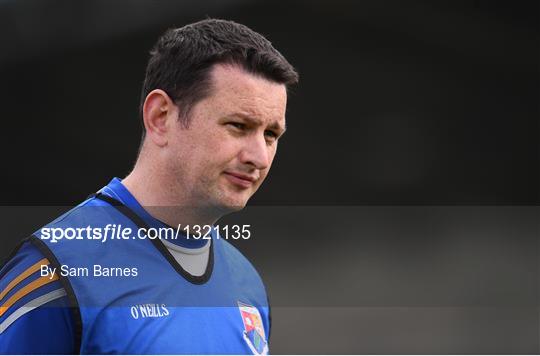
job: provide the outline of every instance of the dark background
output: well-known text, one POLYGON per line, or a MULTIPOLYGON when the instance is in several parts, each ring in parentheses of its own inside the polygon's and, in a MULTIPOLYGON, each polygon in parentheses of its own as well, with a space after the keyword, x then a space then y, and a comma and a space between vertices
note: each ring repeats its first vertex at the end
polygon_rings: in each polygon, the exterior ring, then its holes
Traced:
POLYGON ((43 212, 27 206, 72 205, 106 184, 114 176, 125 177, 134 163, 141 131, 138 116, 139 95, 149 50, 162 31, 210 16, 238 21, 267 36, 300 72, 301 82, 290 94, 287 118, 288 132, 281 143, 271 174, 246 211, 234 217, 258 227, 258 233, 250 242, 236 244, 254 262, 266 281, 274 304, 273 353, 539 353, 538 275, 540 178, 539 116, 540 108, 539 2, 518 1, 415 2, 393 1, 126 1, 1 0, 0 6, 0 106, 2 121, 2 195, 4 235, 0 257, 6 256, 17 241, 47 221, 43 212))

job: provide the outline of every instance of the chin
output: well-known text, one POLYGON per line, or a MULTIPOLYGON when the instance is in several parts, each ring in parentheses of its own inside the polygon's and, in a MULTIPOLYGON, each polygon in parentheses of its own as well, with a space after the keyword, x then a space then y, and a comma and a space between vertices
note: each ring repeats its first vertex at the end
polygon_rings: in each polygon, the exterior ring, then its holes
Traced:
POLYGON ((220 210, 221 210, 225 213, 229 213, 239 211, 243 209, 246 206, 248 199, 241 198, 237 197, 233 198, 231 197, 228 199, 223 199, 219 202, 220 210))
POLYGON ((247 202, 237 202, 233 203, 230 203, 223 206, 224 208, 224 210, 226 210, 229 212, 234 212, 242 210, 245 206, 246 206, 247 202))
POLYGON ((243 192, 227 190, 220 190, 222 191, 217 191, 213 194, 213 198, 210 200, 214 202, 214 206, 218 209, 221 214, 226 214, 239 211, 243 209, 247 204, 253 193, 249 191, 243 191, 243 192))

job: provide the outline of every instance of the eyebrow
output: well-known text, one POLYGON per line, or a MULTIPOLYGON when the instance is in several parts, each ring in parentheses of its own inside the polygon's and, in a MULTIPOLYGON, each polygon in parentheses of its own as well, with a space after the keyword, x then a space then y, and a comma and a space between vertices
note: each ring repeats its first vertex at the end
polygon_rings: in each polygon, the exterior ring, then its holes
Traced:
MULTIPOLYGON (((241 118, 254 124, 262 125, 264 123, 259 119, 257 118, 243 113, 237 112, 238 113, 234 113, 230 116, 235 116, 241 118)), ((281 132, 281 134, 285 133, 286 129, 287 131, 286 124, 285 126, 281 126, 278 122, 274 121, 268 125, 268 128, 277 130, 281 132)))

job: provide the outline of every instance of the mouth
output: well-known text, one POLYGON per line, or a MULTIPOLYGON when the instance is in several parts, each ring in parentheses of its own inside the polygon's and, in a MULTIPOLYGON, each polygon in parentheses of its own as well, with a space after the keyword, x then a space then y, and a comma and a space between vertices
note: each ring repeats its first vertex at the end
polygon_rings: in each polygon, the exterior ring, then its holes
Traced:
POLYGON ((240 173, 232 172, 226 172, 228 171, 224 172, 224 173, 227 178, 232 184, 236 186, 244 189, 249 188, 253 185, 256 180, 257 179, 252 176, 240 173))

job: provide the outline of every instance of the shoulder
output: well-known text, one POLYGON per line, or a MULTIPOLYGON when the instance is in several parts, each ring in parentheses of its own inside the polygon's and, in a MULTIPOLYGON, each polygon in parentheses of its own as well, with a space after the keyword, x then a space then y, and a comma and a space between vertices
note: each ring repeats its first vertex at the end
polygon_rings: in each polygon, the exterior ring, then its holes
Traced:
POLYGON ((51 251, 56 256, 67 256, 74 255, 78 258, 83 256, 83 252, 88 254, 95 253, 103 250, 106 246, 95 240, 105 241, 103 234, 104 227, 108 225, 113 226, 116 224, 123 226, 119 222, 124 221, 122 224, 130 223, 116 208, 104 201, 91 197, 47 224, 36 230, 33 234, 37 241, 36 246, 45 256, 51 256, 51 251))
POLYGON ((29 239, 23 241, 20 245, 14 252, 11 257, 0 270, 0 335, 20 318, 26 314, 52 301, 65 297, 66 293, 56 276, 50 273, 50 261, 42 255, 40 251, 32 245, 29 239))
MULTIPOLYGON (((19 296, 32 294, 33 291, 42 290, 42 287, 50 284, 55 286, 59 285, 57 277, 46 275, 51 262, 32 244, 32 239, 24 239, 15 250, 0 270, 0 301, 7 302, 7 298, 13 303, 19 296)), ((6 302, 1 304, 6 309, 6 302)), ((0 313, 5 312, 5 309, 1 309, 0 313)))
POLYGON ((240 250, 224 239, 219 238, 216 240, 216 244, 219 245, 220 252, 224 258, 226 258, 228 263, 232 264, 236 266, 251 269, 255 272, 257 272, 249 260, 245 255, 240 252, 240 250))
MULTIPOLYGON (((97 199, 94 197, 90 197, 73 208, 58 217, 41 228, 66 227, 72 227, 86 224, 89 222, 97 222, 101 220, 106 221, 111 216, 111 212, 115 212, 116 209, 104 201, 97 199)), ((39 229, 34 235, 40 231, 39 229)))
POLYGON ((222 260, 222 263, 225 264, 232 274, 245 280, 248 279, 250 284, 254 284, 259 287, 264 291, 265 289, 264 284, 260 275, 257 270, 247 257, 238 249, 226 240, 222 239, 216 239, 216 246, 219 246, 216 252, 222 260))

